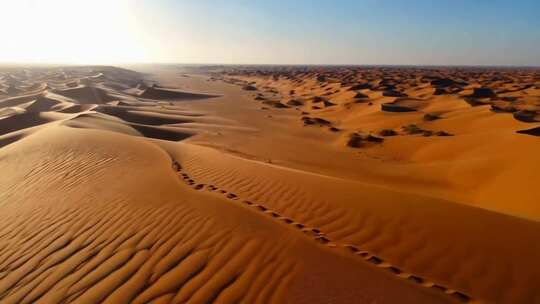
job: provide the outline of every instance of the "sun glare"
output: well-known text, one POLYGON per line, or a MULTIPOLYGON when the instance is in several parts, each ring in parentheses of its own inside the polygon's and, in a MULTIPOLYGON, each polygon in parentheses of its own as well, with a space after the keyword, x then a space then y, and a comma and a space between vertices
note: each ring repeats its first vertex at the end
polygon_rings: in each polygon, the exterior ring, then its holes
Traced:
POLYGON ((82 64, 105 63, 132 62, 144 61, 146 57, 144 46, 139 39, 135 19, 131 13, 130 0, 94 0, 90 1, 76 0, 52 0, 48 1, 26 0, 12 1, 8 4, 3 4, 3 12, 0 16, 0 25, 3 30, 3 44, 0 50, 0 62, 66 63, 82 64))

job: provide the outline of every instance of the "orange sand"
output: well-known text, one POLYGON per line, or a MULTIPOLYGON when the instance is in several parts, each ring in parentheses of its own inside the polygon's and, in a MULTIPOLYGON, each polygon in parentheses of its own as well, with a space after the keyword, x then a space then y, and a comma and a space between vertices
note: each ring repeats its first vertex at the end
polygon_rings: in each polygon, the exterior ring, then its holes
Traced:
POLYGON ((539 137, 540 73, 534 70, 267 67, 263 68, 191 68, 140 66, 132 70, 109 67, 0 67, 0 213, 0 303, 463 303, 539 303, 540 257, 540 191, 537 187, 540 145, 539 137))

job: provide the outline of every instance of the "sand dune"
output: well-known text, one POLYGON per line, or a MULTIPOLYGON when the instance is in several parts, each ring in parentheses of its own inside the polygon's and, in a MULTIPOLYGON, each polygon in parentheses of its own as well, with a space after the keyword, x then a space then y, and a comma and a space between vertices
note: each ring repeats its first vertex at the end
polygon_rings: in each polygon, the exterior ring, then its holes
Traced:
POLYGON ((0 96, 0 247, 0 303, 540 303, 538 257, 540 253, 540 193, 535 185, 539 171, 538 110, 540 91, 537 71, 479 69, 238 67, 189 69, 190 74, 178 67, 139 67, 144 74, 118 67, 86 67, 26 68, 24 73, 15 68, 0 70, 0 86, 18 90, 0 96))
POLYGON ((17 114, 0 120, 0 135, 11 133, 11 132, 36 126, 42 124, 46 123, 51 121, 39 113, 23 113, 21 114, 17 114))
POLYGON ((189 99, 187 100, 201 99, 205 99, 213 97, 217 97, 214 95, 185 92, 176 90, 168 89, 153 86, 145 89, 139 94, 139 97, 147 99, 166 100, 182 100, 189 99))
POLYGON ((90 86, 80 86, 80 87, 62 90, 58 90, 54 91, 56 94, 67 97, 76 101, 81 104, 101 104, 109 102, 115 100, 115 98, 109 95, 105 90, 98 88, 90 86))

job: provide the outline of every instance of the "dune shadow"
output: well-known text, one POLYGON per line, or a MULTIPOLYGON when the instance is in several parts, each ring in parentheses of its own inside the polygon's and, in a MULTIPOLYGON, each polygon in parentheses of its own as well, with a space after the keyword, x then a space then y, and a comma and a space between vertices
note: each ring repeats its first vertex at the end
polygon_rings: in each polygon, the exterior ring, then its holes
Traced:
POLYGON ((387 103, 385 104, 381 104, 381 111, 386 112, 414 112, 417 110, 415 109, 410 107, 404 106, 398 104, 392 103, 387 103))
POLYGON ((155 116, 150 114, 146 115, 146 114, 130 110, 129 108, 101 106, 96 109, 97 113, 98 112, 117 117, 125 121, 137 124, 154 125, 162 125, 183 123, 187 123, 192 121, 186 119, 165 117, 161 116, 155 116))
POLYGON ((22 113, 5 118, 0 120, 0 135, 8 134, 12 132, 44 124, 50 121, 41 117, 40 117, 39 113, 22 113))
POLYGON ((80 104, 103 104, 107 102, 113 101, 117 99, 109 95, 105 90, 91 86, 80 86, 82 87, 60 90, 55 90, 54 93, 63 96, 76 100, 80 104))
POLYGON ((0 148, 2 148, 15 142, 16 142, 22 138, 23 138, 22 134, 16 134, 18 135, 9 136, 8 134, 8 137, 1 139, 0 140, 0 148))
POLYGON ((535 136, 540 136, 540 127, 536 127, 536 128, 521 130, 517 131, 517 133, 522 134, 530 135, 535 136))
POLYGON ((179 141, 183 140, 192 136, 192 134, 184 132, 173 130, 170 128, 165 128, 149 126, 142 125, 136 124, 128 124, 133 128, 139 132, 145 137, 163 140, 172 141, 179 141))
POLYGON ((197 93, 178 91, 171 89, 167 89, 155 86, 145 89, 138 97, 146 99, 163 100, 193 100, 214 98, 220 96, 216 95, 197 93))

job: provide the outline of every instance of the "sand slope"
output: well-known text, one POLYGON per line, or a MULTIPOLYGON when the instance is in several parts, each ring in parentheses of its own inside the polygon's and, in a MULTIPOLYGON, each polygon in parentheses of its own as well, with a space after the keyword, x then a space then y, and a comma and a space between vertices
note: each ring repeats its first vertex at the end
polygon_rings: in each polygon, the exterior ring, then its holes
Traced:
POLYGON ((198 192, 183 185, 171 166, 170 156, 152 144, 130 137, 97 131, 55 127, 42 131, 2 150, 3 172, 13 172, 7 180, 2 180, 2 208, 5 212, 7 225, 2 228, 2 275, 0 293, 5 303, 51 303, 65 300, 79 303, 102 302, 121 303, 125 302, 142 303, 159 301, 203 303, 268 302, 326 302, 331 298, 344 303, 357 298, 369 303, 371 299, 391 303, 399 298, 411 303, 445 301, 440 295, 412 287, 346 254, 332 252, 290 226, 274 221, 267 216, 223 195, 198 192), (20 155, 20 149, 36 151, 21 165, 15 161, 20 155), (397 289, 396 293, 382 296, 381 287, 397 289), (28 199, 37 196, 42 197, 39 201, 28 199), (324 258, 324 267, 318 263, 324 258))

